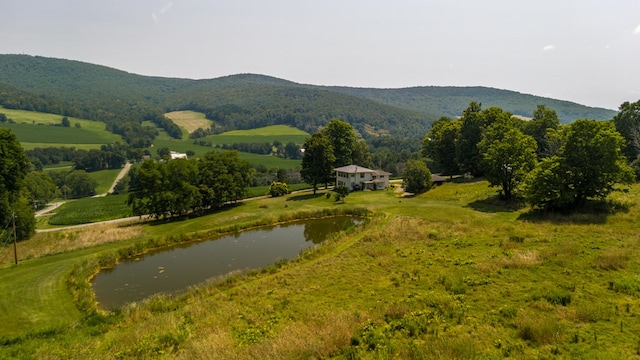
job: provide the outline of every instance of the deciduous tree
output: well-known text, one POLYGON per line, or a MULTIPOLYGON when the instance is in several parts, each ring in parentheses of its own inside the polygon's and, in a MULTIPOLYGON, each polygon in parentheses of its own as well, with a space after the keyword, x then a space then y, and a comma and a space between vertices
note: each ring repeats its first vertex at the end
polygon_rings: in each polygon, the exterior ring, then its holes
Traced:
POLYGON ((25 178, 25 185, 28 192, 27 197, 30 204, 36 209, 44 208, 50 201, 60 196, 60 193, 48 172, 40 171, 32 171, 27 174, 25 178))
POLYGON ((403 184, 405 191, 412 193, 421 193, 430 189, 432 185, 431 173, 423 160, 408 160, 405 164, 402 174, 403 184))
POLYGON ((544 160, 526 179, 526 200, 534 206, 542 208, 567 208, 584 204, 589 199, 603 199, 612 192, 618 183, 627 184, 631 183, 634 178, 633 170, 626 164, 626 159, 623 153, 624 139, 615 129, 611 122, 600 122, 593 120, 577 120, 569 128, 565 142, 561 148, 558 155, 544 160))
POLYGON ((338 119, 332 119, 322 130, 322 132, 329 140, 332 146, 333 152, 335 159, 333 165, 335 167, 345 166, 353 163, 353 153, 357 140, 355 132, 352 126, 348 123, 338 119))
POLYGON ((625 102, 619 107, 619 112, 613 119, 616 128, 622 135, 626 141, 623 151, 630 162, 636 159, 640 153, 640 100, 633 103, 625 102))
MULTIPOLYGON (((31 166, 21 146, 16 137, 11 131, 4 129, 0 129, 0 222, 3 226, 8 223, 14 213, 17 213, 17 226, 21 229, 18 235, 18 240, 22 240, 28 237, 33 233, 35 225, 33 210, 29 205, 27 200, 23 193, 24 179, 31 166)), ((1 233, 3 228, 0 228, 1 233)))
POLYGON ((422 149, 422 153, 423 157, 433 160, 443 174, 452 175, 460 172, 456 159, 456 140, 460 132, 462 122, 444 117, 433 123, 432 127, 423 140, 422 149))
POLYGON ((557 113, 554 110, 550 109, 543 105, 538 105, 533 114, 533 118, 529 121, 523 122, 523 127, 522 131, 526 134, 531 136, 535 139, 537 146, 536 152, 539 158, 541 158, 554 152, 553 151, 548 134, 549 131, 557 131, 560 123, 557 113))
POLYGON ((460 170, 465 173, 469 173, 474 176, 478 176, 482 175, 480 167, 480 162, 481 158, 477 146, 481 139, 484 122, 483 116, 481 112, 481 104, 476 102, 472 102, 463 113, 463 115, 460 119, 461 123, 459 135, 456 142, 456 161, 460 170))
POLYGON ((527 174, 535 167, 536 159, 536 143, 533 137, 524 134, 511 123, 509 119, 501 119, 489 126, 484 133, 482 139, 478 145, 479 150, 482 157, 482 169, 491 186, 500 186, 500 195, 505 199, 510 200, 527 174))
POLYGON ((304 155, 302 161, 301 175, 304 181, 312 185, 314 194, 316 194, 318 184, 324 182, 328 182, 332 174, 335 162, 335 158, 332 145, 329 139, 322 133, 316 133, 305 140, 304 147, 304 155))

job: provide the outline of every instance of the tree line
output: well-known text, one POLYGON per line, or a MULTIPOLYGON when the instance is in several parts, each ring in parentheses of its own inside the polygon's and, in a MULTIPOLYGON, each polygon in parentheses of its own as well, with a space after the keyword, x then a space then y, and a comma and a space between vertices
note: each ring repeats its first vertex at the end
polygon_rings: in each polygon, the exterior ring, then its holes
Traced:
MULTIPOLYGON (((614 190, 616 184, 629 184, 636 178, 623 151, 631 138, 627 139, 618 131, 624 111, 611 121, 602 121, 579 119, 569 125, 560 125, 556 112, 541 105, 534 112, 533 119, 523 120, 497 107, 482 109, 481 104, 472 101, 459 119, 443 118, 435 122, 423 141, 422 155, 431 159, 448 175, 466 173, 476 177, 485 177, 492 186, 498 187, 500 196, 505 199, 511 199, 515 196, 523 197, 531 206, 546 209, 568 209, 583 205, 589 199, 603 199, 614 190)), ((637 115, 634 120, 637 128, 640 119, 637 115)), ((624 103, 621 110, 631 105, 624 103)))
POLYGON ((206 210, 218 208, 229 202, 235 202, 245 197, 249 186, 251 186, 253 169, 247 161, 240 159, 236 151, 211 151, 199 159, 177 159, 165 162, 147 160, 136 170, 131 173, 130 190, 128 197, 128 203, 132 208, 135 215, 149 215, 155 218, 165 218, 185 215, 192 212, 198 213, 206 210))

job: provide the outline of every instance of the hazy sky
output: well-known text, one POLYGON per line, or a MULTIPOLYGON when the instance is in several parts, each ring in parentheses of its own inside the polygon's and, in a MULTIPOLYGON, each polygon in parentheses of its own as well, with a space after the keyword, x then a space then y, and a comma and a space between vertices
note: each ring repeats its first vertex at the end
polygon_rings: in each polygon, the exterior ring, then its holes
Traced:
POLYGON ((8 0, 1 6, 0 53, 40 55, 89 62, 144 75, 201 79, 240 73, 259 73, 307 84, 389 88, 433 85, 446 86, 488 86, 578 102, 582 104, 616 109, 624 101, 634 102, 640 99, 640 0, 457 0, 451 1, 405 0, 108 0, 8 0))

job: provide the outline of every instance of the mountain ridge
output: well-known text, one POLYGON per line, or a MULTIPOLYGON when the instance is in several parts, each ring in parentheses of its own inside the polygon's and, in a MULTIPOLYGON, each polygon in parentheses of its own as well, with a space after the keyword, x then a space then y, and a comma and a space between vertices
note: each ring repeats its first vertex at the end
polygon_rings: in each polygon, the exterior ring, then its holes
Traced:
POLYGON ((485 107, 498 106, 517 115, 530 117, 538 104, 542 104, 557 111, 562 122, 568 123, 578 118, 610 119, 617 113, 613 110, 590 107, 571 102, 525 94, 514 91, 478 86, 466 87, 419 86, 391 89, 346 87, 303 84, 267 75, 246 73, 201 80, 140 75, 104 66, 79 61, 27 55, 0 55, 0 104, 6 107, 27 109, 38 106, 37 110, 103 121, 115 127, 128 123, 140 123, 147 118, 175 110, 192 110, 204 112, 209 119, 214 121, 219 131, 251 128, 276 124, 291 125, 312 133, 335 116, 351 123, 364 137, 385 134, 405 136, 424 135, 432 122, 443 116, 458 117, 471 101, 478 101, 485 107))

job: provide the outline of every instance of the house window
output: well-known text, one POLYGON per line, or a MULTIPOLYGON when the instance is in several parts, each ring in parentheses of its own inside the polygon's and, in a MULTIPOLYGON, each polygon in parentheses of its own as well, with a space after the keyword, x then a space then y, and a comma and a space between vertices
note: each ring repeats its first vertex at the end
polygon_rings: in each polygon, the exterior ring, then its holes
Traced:
POLYGON ((360 173, 360 178, 364 178, 364 173, 360 173))
POLYGON ((355 174, 351 174, 351 177, 354 178, 355 178, 355 174))

